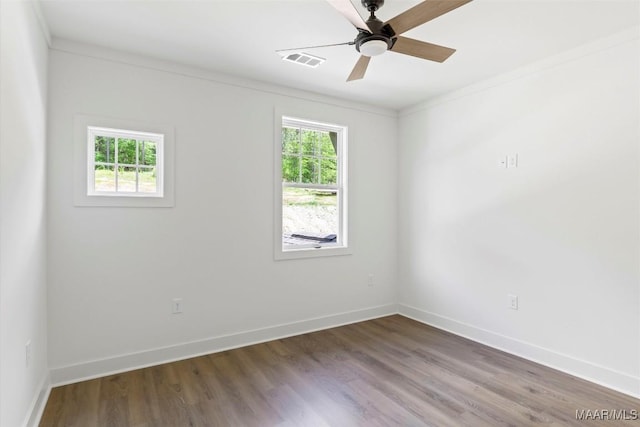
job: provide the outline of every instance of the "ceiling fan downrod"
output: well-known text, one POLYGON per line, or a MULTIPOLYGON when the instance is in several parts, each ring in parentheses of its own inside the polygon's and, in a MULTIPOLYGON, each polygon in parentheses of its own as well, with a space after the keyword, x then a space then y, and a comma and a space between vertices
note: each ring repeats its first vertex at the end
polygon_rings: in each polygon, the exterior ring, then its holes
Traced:
POLYGON ((374 12, 384 5, 384 0, 361 0, 362 5, 372 14, 373 17, 374 12))

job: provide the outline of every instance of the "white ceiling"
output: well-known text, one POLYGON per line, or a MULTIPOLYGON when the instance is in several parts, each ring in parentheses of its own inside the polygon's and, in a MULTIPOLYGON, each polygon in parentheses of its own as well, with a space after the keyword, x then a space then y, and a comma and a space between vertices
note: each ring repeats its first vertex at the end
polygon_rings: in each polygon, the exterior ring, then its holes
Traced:
MULTIPOLYGON (((440 64, 390 52, 372 59, 364 80, 346 83, 346 79, 359 56, 352 45, 304 50, 328 60, 316 69, 282 61, 275 50, 295 47, 345 42, 353 40, 357 32, 346 19, 324 0, 183 0, 177 1, 155 0, 40 0, 43 13, 53 36, 195 66, 215 71, 395 109, 400 109, 433 97, 640 24, 640 2, 636 0, 476 0, 408 32, 406 36, 454 48, 458 51, 444 63, 440 64)), ((416 0, 388 0, 376 15, 384 22, 421 1, 416 0)), ((359 0, 352 0, 362 15, 367 16, 359 0)))

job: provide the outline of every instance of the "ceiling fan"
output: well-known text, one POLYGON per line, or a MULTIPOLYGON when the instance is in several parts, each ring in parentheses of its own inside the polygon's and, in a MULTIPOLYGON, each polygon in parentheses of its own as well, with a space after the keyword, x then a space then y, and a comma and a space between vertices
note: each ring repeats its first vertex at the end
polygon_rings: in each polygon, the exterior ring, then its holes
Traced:
POLYGON ((388 50, 399 53, 437 62, 443 62, 454 53, 455 49, 437 45, 401 36, 401 34, 468 3, 473 0, 425 0, 386 22, 382 22, 375 16, 375 12, 384 5, 384 0, 361 0, 362 5, 367 9, 370 14, 369 18, 365 21, 354 7, 350 0, 326 0, 338 11, 357 29, 358 33, 354 41, 342 43, 293 49, 284 49, 277 52, 344 45, 354 45, 361 56, 346 81, 351 81, 363 78, 369 64, 371 57, 380 55, 388 50))

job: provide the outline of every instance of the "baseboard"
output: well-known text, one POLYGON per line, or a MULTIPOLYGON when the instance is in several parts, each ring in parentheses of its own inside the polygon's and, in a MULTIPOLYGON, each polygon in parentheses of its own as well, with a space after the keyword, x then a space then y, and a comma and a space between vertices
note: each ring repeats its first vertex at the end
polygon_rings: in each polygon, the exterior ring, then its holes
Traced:
POLYGON ((403 304, 389 304, 381 306, 341 313, 268 327, 155 349, 76 364, 51 369, 49 378, 44 381, 39 394, 34 402, 30 417, 24 425, 28 427, 36 426, 41 416, 52 386, 58 386, 160 364, 199 356, 344 325, 391 315, 398 314, 486 345, 626 394, 640 399, 640 378, 507 336, 414 307, 403 304))
POLYGON ((284 324, 277 325, 221 336, 128 354, 66 366, 50 368, 51 384, 58 386, 160 364, 176 361, 278 339, 372 319, 394 314, 398 312, 396 303, 346 312, 284 324))
POLYGON ((466 338, 471 340, 569 374, 640 399, 640 378, 548 349, 453 319, 404 304, 398 304, 398 314, 466 338))
POLYGON ((34 397, 31 405, 23 425, 25 427, 37 427, 39 424, 41 419, 52 388, 49 374, 46 375, 41 382, 40 386, 37 393, 34 397))

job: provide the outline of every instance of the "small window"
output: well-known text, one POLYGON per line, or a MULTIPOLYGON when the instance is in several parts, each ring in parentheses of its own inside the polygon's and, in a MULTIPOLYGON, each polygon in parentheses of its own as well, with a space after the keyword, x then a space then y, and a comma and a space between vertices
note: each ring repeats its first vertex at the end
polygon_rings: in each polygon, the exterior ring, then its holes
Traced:
POLYGON ((164 136, 160 134, 96 127, 88 127, 88 175, 87 196, 163 197, 163 148, 164 136))
POLYGON ((282 116, 281 133, 278 146, 277 167, 278 173, 277 188, 280 217, 278 233, 280 237, 278 254, 286 254, 280 258, 299 257, 285 255, 305 252, 303 256, 332 255, 337 254, 336 249, 344 251, 347 246, 346 211, 346 127, 309 121, 282 116))
POLYGON ((74 115, 73 137, 74 145, 73 197, 75 206, 90 207, 130 207, 134 208, 173 207, 175 199, 174 171, 175 145, 174 129, 171 125, 100 116, 82 115, 74 115))

